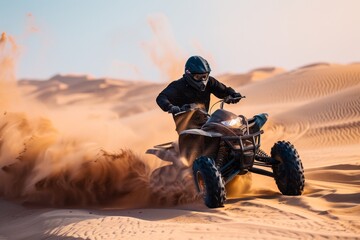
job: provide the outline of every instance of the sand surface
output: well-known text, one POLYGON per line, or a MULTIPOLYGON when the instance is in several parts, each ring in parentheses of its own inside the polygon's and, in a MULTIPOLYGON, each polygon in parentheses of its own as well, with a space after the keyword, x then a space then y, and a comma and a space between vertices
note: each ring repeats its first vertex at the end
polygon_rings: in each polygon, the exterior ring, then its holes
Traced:
POLYGON ((269 153, 274 142, 285 139, 292 142, 298 150, 305 169, 306 186, 302 196, 282 196, 273 179, 255 174, 238 177, 227 186, 228 200, 223 208, 209 209, 195 196, 191 175, 187 169, 167 173, 164 182, 158 182, 156 186, 150 181, 151 172, 166 164, 153 156, 144 154, 147 148, 176 139, 175 126, 170 116, 159 109, 154 101, 158 93, 168 83, 132 82, 110 79, 95 79, 85 76, 57 75, 45 81, 28 80, 16 81, 11 73, 14 69, 10 51, 1 46, 0 107, 0 239, 360 239, 360 64, 339 65, 335 64, 312 64, 290 71, 277 68, 260 68, 246 74, 228 74, 217 77, 222 81, 248 97, 236 105, 225 106, 230 110, 250 117, 257 113, 266 112, 270 115, 262 140, 262 148, 269 153))

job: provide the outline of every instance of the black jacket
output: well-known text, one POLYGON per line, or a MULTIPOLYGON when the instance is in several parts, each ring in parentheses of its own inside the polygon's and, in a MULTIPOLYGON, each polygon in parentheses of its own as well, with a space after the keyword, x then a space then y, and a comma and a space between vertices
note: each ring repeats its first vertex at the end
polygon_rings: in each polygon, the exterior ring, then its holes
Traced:
POLYGON ((181 107, 185 104, 189 104, 193 103, 200 104, 204 105, 207 112, 209 110, 210 98, 210 93, 214 94, 217 98, 224 98, 235 93, 234 89, 226 86, 214 78, 210 76, 208 82, 204 91, 200 91, 196 89, 189 84, 185 78, 187 77, 184 73, 183 77, 178 80, 172 82, 160 93, 156 99, 157 103, 163 111, 168 111, 173 105, 181 107))

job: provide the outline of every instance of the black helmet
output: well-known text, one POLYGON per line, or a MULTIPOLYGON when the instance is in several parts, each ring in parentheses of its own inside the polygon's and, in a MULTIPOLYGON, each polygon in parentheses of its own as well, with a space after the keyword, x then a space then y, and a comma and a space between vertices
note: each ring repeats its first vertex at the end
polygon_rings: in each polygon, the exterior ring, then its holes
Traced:
POLYGON ((185 65, 185 70, 186 74, 188 72, 192 74, 197 74, 210 73, 211 69, 210 66, 206 60, 200 56, 191 56, 187 61, 185 65))

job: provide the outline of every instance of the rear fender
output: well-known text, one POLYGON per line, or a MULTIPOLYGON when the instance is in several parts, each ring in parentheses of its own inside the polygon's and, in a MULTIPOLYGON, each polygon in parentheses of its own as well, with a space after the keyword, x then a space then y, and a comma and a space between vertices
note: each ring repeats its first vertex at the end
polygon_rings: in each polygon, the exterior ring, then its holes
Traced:
POLYGON ((176 164, 180 163, 179 156, 178 142, 168 142, 166 143, 157 145, 152 148, 147 150, 146 153, 147 154, 151 154, 156 156, 162 160, 165 161, 171 162, 175 164, 176 164))
POLYGON ((146 154, 151 154, 156 156, 162 160, 165 161, 171 162, 175 164, 177 164, 179 161, 179 156, 177 152, 173 149, 167 149, 151 148, 153 149, 148 149, 146 152, 146 154))

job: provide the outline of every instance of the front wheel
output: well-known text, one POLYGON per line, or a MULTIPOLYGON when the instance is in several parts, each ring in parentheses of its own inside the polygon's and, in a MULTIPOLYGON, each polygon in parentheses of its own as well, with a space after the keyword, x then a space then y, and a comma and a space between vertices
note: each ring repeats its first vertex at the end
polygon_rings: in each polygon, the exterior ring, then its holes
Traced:
POLYGON ((289 142, 281 141, 276 142, 271 150, 271 157, 277 160, 279 163, 272 165, 272 169, 274 174, 275 181, 281 193, 285 195, 301 195, 304 188, 305 181, 304 172, 303 166, 300 158, 294 146, 289 142))
POLYGON ((210 157, 201 156, 194 161, 193 166, 193 173, 196 186, 199 193, 203 195, 204 201, 207 207, 212 208, 222 207, 226 199, 225 183, 219 171, 216 167, 214 162, 210 157))

